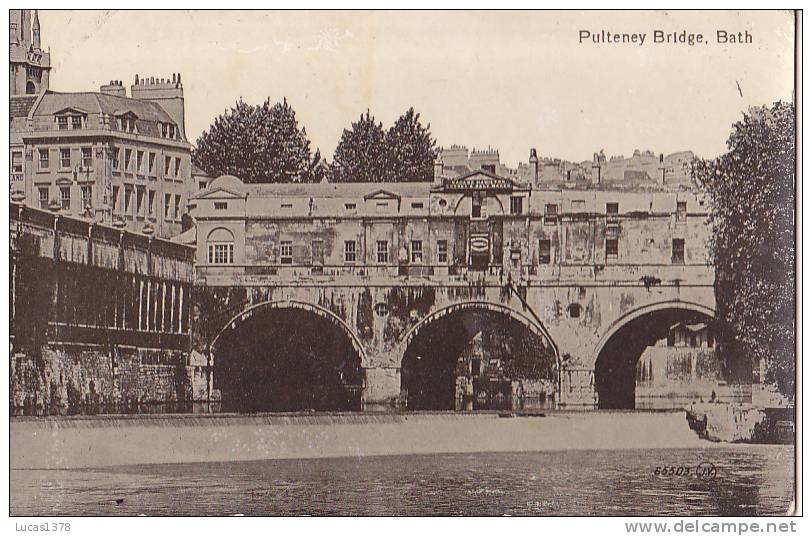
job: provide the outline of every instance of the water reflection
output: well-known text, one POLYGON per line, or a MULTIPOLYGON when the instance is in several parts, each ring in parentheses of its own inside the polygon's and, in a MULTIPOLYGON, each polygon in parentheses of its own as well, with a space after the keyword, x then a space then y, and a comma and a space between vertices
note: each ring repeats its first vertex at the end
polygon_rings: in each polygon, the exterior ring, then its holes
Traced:
POLYGON ((784 515, 792 501, 793 451, 789 446, 752 446, 708 449, 617 450, 528 453, 488 453, 210 463, 149 465, 85 471, 11 471, 11 508, 13 515, 113 515, 118 514, 187 515, 244 514, 265 515, 530 515, 784 515), (675 478, 654 475, 656 465, 696 465, 704 461, 716 464, 719 476, 707 482, 692 475, 675 478))

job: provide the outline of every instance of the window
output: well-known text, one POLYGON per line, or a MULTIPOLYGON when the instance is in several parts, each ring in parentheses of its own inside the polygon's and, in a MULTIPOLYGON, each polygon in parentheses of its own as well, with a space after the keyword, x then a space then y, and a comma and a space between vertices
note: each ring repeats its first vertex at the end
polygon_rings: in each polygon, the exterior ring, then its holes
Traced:
POLYGON ((154 175, 155 171, 155 153, 150 152, 148 155, 148 174, 150 175, 154 175))
POLYGON ((72 129, 81 129, 83 125, 83 120, 82 116, 72 116, 71 119, 71 123, 72 129))
POLYGON ((143 207, 144 203, 144 192, 143 188, 137 188, 136 201, 136 216, 142 216, 143 207))
POLYGON ((68 117, 66 116, 58 116, 57 119, 58 130, 67 130, 68 128, 68 117))
POLYGON ((155 199, 156 191, 148 191, 148 205, 147 207, 148 211, 148 215, 153 218, 155 214, 155 199))
POLYGON ((93 163, 92 158, 92 148, 86 147, 81 148, 82 168, 85 169, 90 169, 93 163))
POLYGON ((11 173, 22 173, 23 169, 22 152, 18 151, 12 152, 11 165, 11 173))
POLYGON ((182 214, 181 211, 181 195, 179 194, 174 196, 174 209, 173 216, 177 219, 181 219, 182 214))
POLYGON ((174 176, 177 177, 180 175, 181 167, 181 159, 180 157, 176 157, 175 159, 174 176))
POLYGON ((439 264, 448 264, 448 244, 447 240, 437 240, 437 260, 439 264))
POLYGON ((618 238, 607 238, 605 243, 606 251, 606 259, 608 263, 608 261, 617 260, 618 256, 618 238))
POLYGON ((68 148, 60 149, 60 169, 70 169, 71 165, 71 150, 68 148))
POLYGON ((424 203, 422 202, 412 202, 411 204, 411 208, 416 209, 423 209, 424 207, 424 203))
POLYGON ((411 263, 423 263, 423 244, 421 240, 411 240, 411 263))
POLYGON ((685 260, 685 246, 684 239, 676 238, 672 240, 672 264, 683 264, 685 260))
POLYGON ((225 243, 215 243, 209 242, 208 247, 208 258, 209 264, 233 264, 233 254, 234 256, 233 242, 225 243))
POLYGON ((60 197, 61 209, 64 210, 69 211, 71 207, 71 191, 69 185, 64 187, 60 187, 60 197))
POLYGON ((214 202, 214 209, 217 210, 227 210, 228 206, 228 202, 214 202))
POLYGON ((280 246, 280 263, 289 265, 292 264, 293 258, 293 247, 291 241, 281 241, 280 246))
POLYGON ((38 149, 39 163, 39 169, 49 169, 49 149, 38 149))
POLYGON ((124 192, 124 212, 127 216, 131 214, 132 198, 132 191, 129 187, 125 187, 124 192))
POLYGON ((282 203, 281 206, 282 209, 291 209, 293 208, 293 204, 291 203, 282 203))
POLYGON ((540 239, 539 242, 539 264, 551 264, 551 239, 540 239))
POLYGON ((472 207, 471 218, 483 218, 482 204, 482 200, 479 196, 475 194, 472 199, 472 207))
POLYGON ((383 240, 379 240, 376 242, 377 256, 377 263, 389 263, 389 254, 388 241, 383 240))
POLYGON ((92 186, 88 185, 82 185, 81 189, 82 210, 88 209, 92 207, 92 186))
POLYGON ((558 211, 558 204, 545 204, 544 214, 545 218, 544 220, 545 224, 555 224, 557 219, 558 211))
POLYGON ((42 209, 48 209, 49 201, 49 187, 41 187, 38 189, 39 201, 39 207, 42 209))
POLYGON ((118 147, 112 149, 112 166, 113 170, 119 170, 120 164, 120 148, 116 148, 118 147))
POLYGON ((176 137, 175 134, 175 126, 173 125, 169 125, 168 129, 169 137, 170 139, 174 139, 176 137))
POLYGON ((616 218, 618 216, 619 212, 619 204, 615 202, 611 202, 613 203, 606 203, 606 213, 608 217, 612 218, 612 217, 616 218))
POLYGON ((207 186, 207 181, 200 181, 199 184, 199 189, 205 189, 207 186))
POLYGON ((352 263, 356 262, 356 241, 344 241, 344 252, 345 262, 352 263))
POLYGON ((144 151, 139 150, 138 152, 137 150, 136 163, 136 172, 138 173, 142 173, 143 171, 144 153, 144 151))
POLYGON ((356 204, 354 203, 345 203, 344 207, 345 207, 346 210, 355 210, 356 208, 356 204))
POLYGON ((164 205, 164 219, 166 220, 171 219, 172 194, 165 194, 164 205))
POLYGON ((567 309, 570 317, 573 318, 579 318, 581 315, 581 310, 582 308, 580 304, 576 303, 571 303, 568 307, 567 309))
POLYGON ((112 203, 113 207, 112 207, 114 211, 117 211, 120 205, 119 202, 119 193, 120 187, 118 186, 113 186, 112 193, 113 198, 112 203))
POLYGON ((165 157, 164 175, 165 177, 171 175, 171 168, 172 158, 168 156, 165 157))
POLYGON ((677 201, 676 218, 676 222, 683 223, 687 221, 687 202, 683 201, 677 201))
POLYGON ((511 197, 510 202, 510 215, 521 215, 523 211, 523 201, 522 197, 514 196, 516 197, 511 197))
POLYGON ((162 123, 160 124, 161 128, 161 137, 165 138, 167 137, 168 129, 168 125, 164 123, 162 123))

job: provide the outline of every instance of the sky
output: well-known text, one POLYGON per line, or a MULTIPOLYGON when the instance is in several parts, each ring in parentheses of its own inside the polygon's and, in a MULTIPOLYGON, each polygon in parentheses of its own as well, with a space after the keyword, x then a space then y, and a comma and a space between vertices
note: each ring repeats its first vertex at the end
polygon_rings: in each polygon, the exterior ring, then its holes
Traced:
POLYGON ((512 166, 527 160, 531 146, 542 156, 584 161, 603 148, 607 155, 631 154, 637 148, 667 153, 690 149, 707 158, 722 153, 732 125, 749 106, 793 99, 794 23, 790 12, 432 12, 402 12, 40 11, 42 40, 52 56, 52 91, 91 91, 115 78, 129 88, 136 75, 170 78, 173 72, 181 73, 185 96, 187 137, 192 141, 239 98, 251 103, 288 100, 315 147, 330 160, 343 130, 368 109, 386 128, 412 105, 440 144, 499 149, 503 162, 512 166), (654 31, 700 33, 711 42, 693 45, 653 43, 654 31), (646 34, 644 43, 596 43, 581 39, 583 30, 599 36, 601 32, 646 34), (750 32, 751 44, 717 44, 716 31, 750 32))

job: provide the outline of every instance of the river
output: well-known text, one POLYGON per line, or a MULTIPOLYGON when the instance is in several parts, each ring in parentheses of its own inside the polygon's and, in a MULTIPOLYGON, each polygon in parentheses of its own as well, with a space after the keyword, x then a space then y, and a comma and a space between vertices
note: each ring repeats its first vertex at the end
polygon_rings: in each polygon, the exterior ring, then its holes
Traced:
POLYGON ((408 455, 135 465, 89 469, 11 469, 11 515, 214 515, 235 514, 258 515, 726 515, 778 515, 787 513, 792 501, 794 453, 793 446, 757 445, 710 446, 704 448, 573 450, 537 452, 417 454, 408 455), (657 466, 689 467, 688 475, 663 476, 655 474, 657 466), (713 466, 717 471, 698 476, 695 468, 713 466))

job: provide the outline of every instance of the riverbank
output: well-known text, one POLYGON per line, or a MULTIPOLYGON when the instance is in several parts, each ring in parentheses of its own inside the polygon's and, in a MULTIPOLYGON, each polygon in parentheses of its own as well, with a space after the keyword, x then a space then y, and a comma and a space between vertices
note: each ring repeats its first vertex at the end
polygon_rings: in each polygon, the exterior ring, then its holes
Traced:
POLYGON ((713 444, 703 441, 688 427, 684 412, 586 412, 582 413, 556 413, 545 416, 506 416, 497 414, 349 414, 327 415, 192 415, 11 418, 11 469, 65 469, 150 464, 367 456, 404 454, 623 449, 686 448, 712 448, 713 444))

